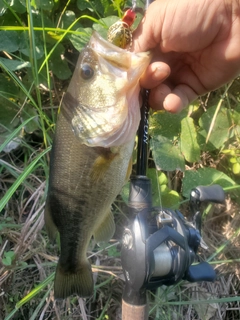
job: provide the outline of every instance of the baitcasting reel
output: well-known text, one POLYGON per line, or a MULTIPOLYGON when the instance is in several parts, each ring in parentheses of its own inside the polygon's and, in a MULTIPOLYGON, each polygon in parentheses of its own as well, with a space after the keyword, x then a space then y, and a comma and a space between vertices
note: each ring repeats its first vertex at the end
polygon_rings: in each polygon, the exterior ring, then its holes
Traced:
POLYGON ((146 303, 146 290, 156 288, 162 285, 172 285, 183 279, 191 282, 202 281, 213 281, 215 278, 215 272, 211 265, 206 262, 202 262, 192 265, 192 263, 198 261, 197 252, 199 247, 208 249, 201 236, 201 215, 200 208, 201 202, 210 201, 210 202, 223 203, 225 198, 223 190, 219 185, 215 185, 207 187, 200 186, 191 191, 190 200, 190 207, 192 215, 192 221, 187 221, 181 213, 177 210, 164 209, 152 207, 151 196, 151 181, 145 176, 136 176, 131 179, 129 207, 131 216, 131 223, 124 229, 122 248, 122 264, 126 281, 125 289, 123 295, 123 300, 129 304, 140 305, 146 303))

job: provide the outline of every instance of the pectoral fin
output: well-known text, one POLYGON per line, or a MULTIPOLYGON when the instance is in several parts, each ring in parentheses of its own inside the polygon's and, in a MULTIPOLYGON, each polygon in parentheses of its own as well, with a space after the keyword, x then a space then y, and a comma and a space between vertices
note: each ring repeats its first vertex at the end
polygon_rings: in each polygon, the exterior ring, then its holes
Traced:
POLYGON ((128 167, 125 179, 125 183, 127 183, 130 177, 132 170, 132 163, 133 165, 132 156, 129 161, 128 167))
POLYGON ((106 172, 114 159, 118 156, 118 153, 117 152, 113 152, 110 148, 106 148, 98 147, 94 149, 96 149, 99 155, 96 159, 93 165, 90 175, 93 181, 93 183, 95 183, 100 180, 105 176, 106 172))
POLYGON ((109 210, 105 217, 102 221, 97 227, 94 232, 94 238, 97 243, 102 242, 106 242, 110 240, 113 235, 115 231, 115 224, 112 212, 111 213, 111 209, 109 209, 109 210))

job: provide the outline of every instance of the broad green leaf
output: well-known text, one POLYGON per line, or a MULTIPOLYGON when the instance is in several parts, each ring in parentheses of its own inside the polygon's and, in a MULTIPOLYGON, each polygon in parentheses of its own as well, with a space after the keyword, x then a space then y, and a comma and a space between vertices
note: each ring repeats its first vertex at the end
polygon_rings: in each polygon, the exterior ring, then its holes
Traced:
POLYGON ((161 194, 162 206, 166 208, 174 209, 178 209, 180 205, 180 197, 177 191, 168 189, 166 192, 162 192, 161 194))
POLYGON ((0 0, 0 16, 4 15, 4 13, 5 13, 7 9, 7 5, 5 4, 3 0, 0 0))
POLYGON ((238 105, 235 109, 231 111, 231 117, 234 122, 235 125, 240 125, 240 105, 238 105))
POLYGON ((93 1, 94 5, 95 5, 94 10, 95 11, 97 11, 101 17, 102 16, 104 15, 104 14, 107 10, 109 6, 109 2, 105 0, 99 0, 97 1, 93 1))
MULTIPOLYGON (((26 71, 23 76, 22 79, 21 83, 22 83, 26 90, 28 90, 31 88, 32 84, 34 81, 34 75, 32 74, 32 70, 31 68, 27 68, 26 71)), ((44 66, 39 74, 38 73, 39 83, 40 83, 49 89, 52 89, 52 86, 53 84, 50 77, 50 81, 48 81, 46 67, 44 66)), ((24 103, 26 96, 25 90, 20 90, 19 97, 18 95, 20 103, 24 103)), ((44 57, 43 57, 37 61, 38 63, 38 67, 41 65, 44 59, 44 57)))
POLYGON ((4 253, 4 256, 9 257, 12 259, 15 257, 15 252, 13 251, 8 251, 4 253))
POLYGON ((8 252, 4 252, 4 258, 2 260, 3 264, 7 266, 13 265, 12 264, 12 263, 15 257, 15 252, 13 251, 6 251, 8 252))
POLYGON ((159 136, 153 136, 151 140, 150 141, 150 145, 152 152, 156 167, 159 170, 170 171, 179 170, 184 171, 185 169, 184 157, 181 153, 180 148, 176 145, 174 145, 172 141, 162 136, 158 135, 159 136))
POLYGON ((151 168, 147 170, 147 177, 151 180, 152 194, 152 202, 153 206, 161 206, 161 202, 160 185, 158 179, 158 172, 155 168, 151 168))
POLYGON ((19 1, 22 5, 26 7, 26 0, 19 0, 19 1))
POLYGON ((200 148, 197 141, 197 136, 196 131, 193 120, 191 117, 186 117, 182 119, 181 124, 181 133, 180 137, 181 145, 181 151, 188 162, 195 162, 199 160, 200 156, 200 148))
POLYGON ((204 151, 211 151, 216 150, 216 148, 209 140, 207 144, 206 143, 207 132, 204 130, 198 130, 197 140, 201 150, 204 151))
POLYGON ((119 18, 115 16, 108 16, 110 17, 100 19, 99 22, 100 23, 94 23, 93 25, 93 29, 99 33, 103 38, 107 39, 107 36, 108 28, 117 21, 119 20, 119 18))
MULTIPOLYGON (((209 144, 211 147, 211 145, 216 149, 220 148, 229 137, 230 133, 230 130, 229 130, 232 125, 230 116, 229 112, 227 108, 222 107, 217 115, 215 123, 213 125, 213 129, 210 136, 209 140, 209 144)), ((216 106, 214 106, 210 108, 200 117, 199 124, 202 129, 199 132, 200 136, 201 135, 205 138, 207 135, 211 125, 216 108, 216 106)))
MULTIPOLYGON (((104 12, 104 16, 108 16, 112 14, 113 13, 114 13, 113 7, 112 3, 110 4, 111 3, 107 0, 101 0, 101 2, 104 12)), ((110 1, 112 2, 114 1, 110 1)))
MULTIPOLYGON (((122 7, 126 4, 126 1, 124 0, 115 0, 115 2, 114 0, 112 4, 114 9, 114 10, 119 11, 120 11, 122 7)), ((140 4, 138 0, 137 1, 137 7, 140 7, 140 4)))
POLYGON ((64 80, 69 78, 72 74, 72 73, 68 66, 67 61, 62 59, 65 50, 62 44, 59 44, 53 52, 50 59, 50 63, 49 64, 53 72, 59 79, 64 80))
POLYGON ((38 115, 36 109, 31 105, 26 104, 24 107, 22 112, 21 113, 21 120, 26 123, 25 127, 24 128, 25 132, 30 133, 32 133, 40 128, 38 115), (33 120, 29 122, 26 121, 31 118, 33 120))
POLYGON ((91 7, 90 1, 86 0, 77 0, 77 5, 78 9, 82 11, 88 9, 92 10, 92 5, 91 7))
POLYGON ((120 251, 118 250, 116 246, 114 246, 110 247, 108 250, 107 248, 108 254, 109 257, 113 257, 117 258, 115 257, 120 257, 121 255, 120 251))
MULTIPOLYGON (((26 32, 22 32, 24 33, 21 33, 22 42, 20 43, 19 50, 22 53, 26 56, 29 57, 31 57, 32 52, 29 46, 29 38, 27 33, 26 32)), ((44 51, 43 42, 41 37, 40 34, 35 32, 35 53, 36 59, 39 59, 44 56, 44 51)))
POLYGON ((26 67, 31 67, 31 66, 30 62, 26 61, 13 60, 0 57, 0 67, 2 62, 8 69, 12 71, 19 70, 26 67))
MULTIPOLYGON (((0 33, 0 51, 5 51, 9 53, 18 51, 18 50, 28 56, 29 56, 29 36, 27 31, 19 32, 8 30, 1 30, 0 33)), ((39 50, 38 46, 42 46, 42 40, 38 35, 38 40, 36 40, 37 47, 36 50, 39 51, 39 50)))
POLYGON ((105 0, 100 0, 96 1, 92 0, 77 0, 77 7, 82 11, 87 9, 100 15, 101 16, 103 16, 106 11, 107 11, 109 6, 109 2, 105 0))
POLYGON ((7 256, 2 259, 2 263, 6 266, 11 266, 12 262, 12 259, 8 256, 7 256))
MULTIPOLYGON (((4 14, 8 8, 9 5, 10 9, 9 12, 12 14, 11 10, 18 13, 22 14, 22 13, 26 12, 26 9, 24 5, 18 0, 0 0, 0 16, 4 14)), ((10 25, 9 23, 8 25, 10 25)))
POLYGON ((19 37, 19 33, 15 31, 5 30, 1 30, 0 33, 0 51, 5 51, 9 53, 17 51, 19 48, 19 43, 20 39, 19 37))
POLYGON ((240 105, 237 106, 237 107, 232 110, 231 111, 231 118, 234 123, 234 126, 233 124, 232 129, 233 133, 238 139, 240 135, 240 105))
MULTIPOLYGON (((76 16, 74 12, 70 10, 66 10, 62 16, 62 13, 60 13, 61 17, 60 24, 57 26, 62 29, 66 29, 76 20, 76 16)), ((77 27, 76 23, 72 29, 73 30, 75 30, 77 27)))
POLYGON ((159 171, 158 172, 155 168, 151 168, 147 170, 147 175, 150 180, 151 178, 152 196, 152 205, 156 207, 160 207, 177 208, 179 207, 179 202, 180 198, 178 193, 175 191, 168 188, 167 183, 167 178, 166 176, 163 172, 159 171))
POLYGON ((22 13, 26 12, 26 1, 24 1, 14 0, 12 5, 11 8, 16 12, 20 14, 24 14, 22 13))
MULTIPOLYGON (((55 24, 53 19, 51 19, 51 16, 46 12, 41 13, 41 10, 33 10, 31 11, 33 22, 34 27, 38 27, 42 28, 43 26, 48 28, 52 28, 56 27, 56 24, 55 24)), ((35 31, 34 35, 36 36, 34 37, 40 37, 40 38, 42 37, 41 33, 43 32, 39 32, 35 31)), ((39 1, 42 2, 41 0, 39 1)))
POLYGON ((219 171, 213 168, 205 167, 207 168, 201 168, 195 171, 190 170, 185 172, 183 180, 183 193, 182 191, 183 196, 189 198, 191 189, 196 187, 200 185, 206 186, 216 184, 218 184, 224 188, 225 187, 232 186, 236 184, 231 178, 222 172, 219 171))
MULTIPOLYGON (((107 30, 112 24, 113 24, 119 20, 119 17, 118 17, 114 15, 113 16, 109 16, 105 18, 103 18, 99 20, 100 24, 104 25, 107 30)), ((94 26, 98 25, 99 24, 94 24, 94 26)))
MULTIPOLYGON (((152 205, 158 207, 164 207, 173 208, 175 209, 179 207, 179 198, 180 200, 179 194, 175 191, 168 188, 166 184, 168 182, 167 179, 166 175, 162 172, 158 171, 154 168, 151 168, 147 170, 147 177, 151 180, 152 196, 152 205)), ((125 203, 128 204, 129 198, 129 193, 130 183, 127 183, 122 189, 121 195, 125 203)))
POLYGON ((92 29, 90 28, 79 28, 75 31, 83 33, 81 35, 71 34, 69 37, 70 40, 75 48, 80 52, 86 45, 89 41, 92 33, 92 29))
POLYGON ((128 183, 124 185, 121 191, 121 195, 124 202, 127 204, 129 199, 129 190, 130 184, 128 181, 128 183))
POLYGON ((180 135, 181 127, 181 121, 185 114, 183 112, 178 114, 170 114, 169 112, 163 111, 157 111, 159 112, 154 112, 150 118, 149 128, 149 132, 151 136, 156 136, 160 135, 172 140, 176 137, 180 135))
POLYGON ((37 7, 47 11, 51 11, 51 10, 54 6, 54 1, 52 0, 35 0, 35 3, 37 7))
POLYGON ((2 73, 0 73, 0 95, 2 95, 6 97, 7 98, 17 98, 17 97, 19 90, 15 83, 13 81, 10 77, 2 73))

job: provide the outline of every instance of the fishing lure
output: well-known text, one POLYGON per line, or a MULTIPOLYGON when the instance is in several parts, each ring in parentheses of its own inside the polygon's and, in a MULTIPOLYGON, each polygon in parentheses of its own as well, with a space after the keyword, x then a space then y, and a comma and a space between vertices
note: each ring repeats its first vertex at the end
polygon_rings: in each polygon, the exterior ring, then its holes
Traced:
POLYGON ((136 13, 134 9, 130 8, 125 13, 122 18, 111 26, 110 27, 108 31, 108 41, 119 47, 123 49, 130 48, 131 48, 132 42, 132 32, 131 27, 134 22, 136 18, 136 13))

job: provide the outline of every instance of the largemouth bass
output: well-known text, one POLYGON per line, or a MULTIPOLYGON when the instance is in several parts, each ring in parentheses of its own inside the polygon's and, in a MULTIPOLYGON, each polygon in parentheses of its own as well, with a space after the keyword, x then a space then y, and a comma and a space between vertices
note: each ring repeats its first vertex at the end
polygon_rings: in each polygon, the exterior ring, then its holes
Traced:
POLYGON ((91 237, 94 236, 96 242, 107 241, 112 237, 115 229, 113 217, 111 211, 111 205, 129 176, 131 167, 131 158, 135 136, 140 118, 140 111, 138 99, 139 93, 139 79, 149 63, 150 57, 148 53, 135 54, 117 47, 100 37, 97 33, 93 33, 89 43, 80 55, 72 78, 59 113, 53 145, 51 153, 49 186, 45 212, 45 223, 50 238, 54 240, 57 230, 60 234, 61 252, 55 275, 54 292, 55 298, 65 298, 75 293, 82 297, 91 296, 93 289, 93 281, 91 267, 86 254, 91 237))

